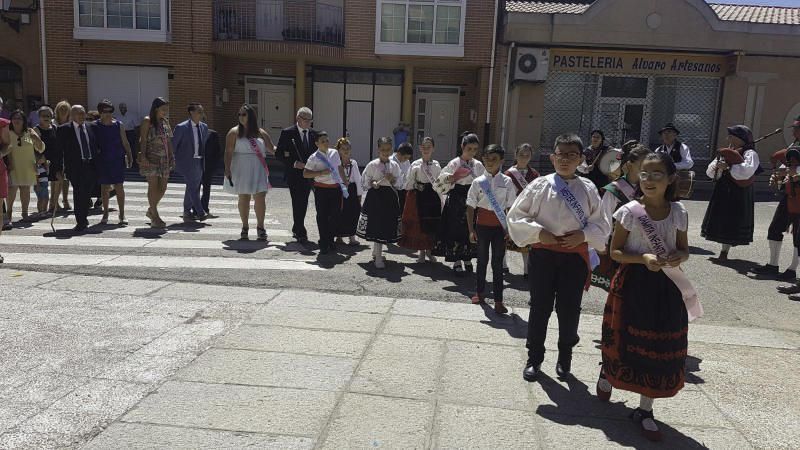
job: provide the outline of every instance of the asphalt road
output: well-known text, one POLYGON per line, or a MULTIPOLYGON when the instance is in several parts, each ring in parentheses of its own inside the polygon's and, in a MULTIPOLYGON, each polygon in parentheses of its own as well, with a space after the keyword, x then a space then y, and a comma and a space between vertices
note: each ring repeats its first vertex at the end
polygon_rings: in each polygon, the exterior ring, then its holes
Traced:
MULTIPOLYGON (((167 233, 149 229, 145 222, 146 201, 144 183, 127 183, 130 226, 98 225, 100 215, 91 216, 91 234, 75 237, 68 230, 74 223, 71 217, 56 218, 57 233, 52 233, 46 221, 24 224, 0 236, 0 254, 6 255, 4 268, 117 277, 146 280, 180 281, 229 286, 309 290, 400 298, 413 298, 465 303, 474 291, 474 278, 459 278, 444 264, 417 264, 413 254, 395 246, 388 249, 386 270, 376 270, 371 263, 371 248, 365 243, 358 247, 345 249, 339 255, 319 256, 315 244, 305 249, 291 239, 291 205, 287 188, 276 188, 268 194, 267 225, 271 240, 268 244, 238 241, 240 222, 233 197, 218 192, 212 199, 211 211, 220 217, 201 224, 184 225, 179 218, 183 185, 170 184, 162 215, 169 225, 167 233)), ((755 244, 732 249, 729 263, 723 266, 708 260, 720 247, 700 238, 700 226, 707 202, 687 201, 690 217, 690 242, 692 257, 685 266, 701 297, 706 313, 703 322, 797 331, 800 327, 800 303, 792 302, 775 291, 776 281, 752 279, 745 274, 750 267, 767 259, 766 230, 776 204, 772 202, 757 203, 755 244)), ((512 274, 506 277, 506 302, 513 306, 526 306, 528 298, 527 281, 521 275, 521 255, 511 253, 509 260, 512 274)), ((601 314, 606 292, 593 287, 586 295, 583 307, 586 314, 601 314)), ((312 197, 306 224, 312 240, 317 238, 312 197)), ((788 265, 790 246, 788 239, 782 257, 782 265, 788 265)), ((255 239, 255 223, 251 212, 251 239, 255 239)))

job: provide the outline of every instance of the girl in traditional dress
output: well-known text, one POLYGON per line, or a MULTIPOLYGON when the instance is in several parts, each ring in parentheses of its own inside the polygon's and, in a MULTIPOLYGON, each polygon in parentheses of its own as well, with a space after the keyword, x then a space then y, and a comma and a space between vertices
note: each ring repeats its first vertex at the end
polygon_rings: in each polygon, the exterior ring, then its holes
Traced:
POLYGON ((466 203, 468 191, 473 180, 484 173, 485 169, 481 162, 474 158, 478 150, 479 142, 477 135, 468 132, 462 135, 460 155, 449 162, 439 176, 439 180, 448 186, 452 185, 448 193, 441 219, 438 253, 443 254, 447 262, 454 262, 453 269, 458 276, 473 272, 471 260, 476 257, 477 253, 476 245, 470 242, 466 213, 466 203))
MULTIPOLYGON (((610 224, 614 225, 613 214, 622 206, 635 199, 638 190, 640 169, 643 159, 653 151, 635 141, 631 141, 623 146, 622 164, 620 169, 623 174, 620 178, 602 188, 602 199, 601 206, 610 224)), ((607 291, 610 289, 611 280, 617 268, 617 264, 612 259, 606 249, 598 250, 600 254, 600 263, 593 272, 592 279, 592 284, 607 291)))
POLYGON ((392 156, 392 139, 388 137, 382 137, 377 140, 379 158, 368 163, 362 175, 363 181, 363 187, 367 192, 358 222, 356 234, 368 241, 373 242, 373 258, 375 267, 379 269, 385 268, 385 262, 382 253, 384 244, 394 243, 399 240, 401 232, 401 212, 397 191, 402 176, 400 166, 389 158, 392 156))
POLYGON ((361 202, 363 195, 362 177, 356 160, 351 159, 352 150, 350 140, 342 136, 336 143, 336 148, 339 153, 345 177, 344 180, 348 185, 349 196, 344 200, 337 233, 336 244, 345 244, 343 238, 348 237, 348 246, 358 246, 359 242, 356 239, 355 235, 361 208, 361 202))
POLYGON ((419 250, 418 263, 424 263, 427 257, 430 262, 437 262, 436 258, 433 254, 436 234, 441 220, 442 200, 438 193, 434 191, 433 184, 442 170, 439 162, 432 158, 435 147, 433 138, 425 137, 420 146, 421 158, 413 162, 406 178, 405 188, 407 192, 405 205, 402 216, 403 236, 399 242, 400 246, 408 249, 419 250))
POLYGON ((754 223, 754 196, 753 179, 760 165, 751 130, 743 125, 728 127, 728 140, 730 148, 741 156, 741 163, 729 165, 724 158, 718 158, 711 161, 706 172, 709 177, 715 180, 713 192, 701 227, 701 236, 709 240, 723 244, 718 261, 722 262, 727 261, 729 251, 732 246, 747 245, 753 241, 754 223))
POLYGON ((674 280, 676 269, 689 258, 687 233, 688 215, 682 204, 674 201, 676 192, 676 167, 667 153, 654 153, 645 157, 641 165, 640 180, 641 197, 621 207, 613 216, 616 222, 610 249, 613 260, 621 264, 612 282, 603 317, 601 349, 602 355, 602 368, 596 389, 599 400, 609 401, 613 387, 640 394, 640 404, 631 417, 640 424, 642 433, 650 440, 661 440, 661 435, 653 415, 653 398, 673 397, 683 388, 687 350, 688 315, 682 292, 674 280))
MULTIPOLYGON (((531 182, 539 177, 539 173, 529 165, 533 155, 533 149, 530 144, 525 143, 517 147, 515 155, 515 165, 505 171, 505 175, 509 176, 516 189, 516 195, 519 195, 527 186, 531 182)), ((517 247, 510 242, 509 249, 521 254, 523 262, 523 275, 526 279, 528 275, 528 252, 527 247, 517 247)), ((507 262, 507 254, 503 261, 503 273, 509 273, 507 262)))

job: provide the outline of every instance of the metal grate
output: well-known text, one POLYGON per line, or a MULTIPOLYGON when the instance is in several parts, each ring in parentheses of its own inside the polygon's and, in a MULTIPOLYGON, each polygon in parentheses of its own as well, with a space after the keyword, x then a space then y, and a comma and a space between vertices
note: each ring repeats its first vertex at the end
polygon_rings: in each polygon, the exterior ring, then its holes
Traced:
POLYGON ((631 138, 646 142, 653 148, 661 144, 658 131, 666 122, 673 122, 681 131, 681 139, 691 148, 693 157, 709 157, 712 153, 716 127, 720 80, 715 78, 675 77, 640 77, 575 73, 551 72, 545 87, 544 111, 540 146, 544 154, 552 151, 553 142, 558 135, 567 132, 576 132, 583 140, 588 140, 590 131, 602 128, 610 145, 619 146, 626 140, 631 138), (623 93, 628 91, 626 85, 635 86, 638 93, 629 97, 617 97, 603 96, 614 92, 623 93))

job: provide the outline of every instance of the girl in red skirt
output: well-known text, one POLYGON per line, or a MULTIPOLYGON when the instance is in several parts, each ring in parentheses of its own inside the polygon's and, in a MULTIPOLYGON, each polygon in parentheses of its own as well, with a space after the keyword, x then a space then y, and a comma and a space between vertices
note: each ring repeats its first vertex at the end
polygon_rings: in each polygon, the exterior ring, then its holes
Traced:
MULTIPOLYGON (((505 171, 505 175, 510 177, 516 189, 516 195, 520 195, 530 182, 539 177, 539 173, 529 165, 533 155, 533 149, 530 144, 525 143, 517 147, 515 155, 515 165, 505 171)), ((513 241, 509 241, 508 249, 520 253, 523 261, 523 275, 526 279, 528 275, 528 252, 527 247, 518 247, 513 245, 513 241)), ((503 261, 503 273, 509 273, 507 262, 508 253, 503 261)))
POLYGON ((437 262, 436 257, 432 254, 441 217, 442 200, 439 194, 432 187, 442 170, 439 162, 432 158, 435 149, 433 137, 425 137, 420 146, 421 158, 412 163, 407 175, 404 189, 407 193, 402 218, 403 236, 399 242, 400 247, 419 251, 418 263, 424 263, 427 257, 430 262, 437 262))
POLYGON ((608 402, 613 387, 641 394, 640 405, 630 416, 640 424, 642 433, 650 440, 661 440, 661 434, 653 416, 653 398, 673 397, 683 388, 687 347, 688 316, 684 293, 678 287, 675 269, 689 258, 687 233, 688 215, 682 204, 674 201, 676 189, 676 168, 668 154, 654 153, 645 157, 641 167, 639 186, 643 194, 640 198, 624 205, 613 215, 616 223, 610 247, 611 257, 621 265, 613 279, 603 316, 601 349, 602 353, 602 369, 597 385, 597 397, 608 402))

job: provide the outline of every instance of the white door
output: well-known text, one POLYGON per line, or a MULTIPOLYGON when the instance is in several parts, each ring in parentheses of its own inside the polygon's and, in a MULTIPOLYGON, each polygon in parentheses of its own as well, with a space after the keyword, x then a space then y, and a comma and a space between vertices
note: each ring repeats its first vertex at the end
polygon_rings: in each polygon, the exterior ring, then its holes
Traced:
POLYGON ((364 167, 372 158, 372 154, 371 150, 372 144, 371 128, 372 108, 372 102, 358 101, 347 101, 346 114, 345 134, 349 137, 352 147, 352 158, 358 162, 360 167, 364 167))
POLYGON ((436 144, 437 152, 435 157, 441 161, 446 161, 456 156, 459 114, 459 88, 418 87, 417 92, 415 122, 417 144, 426 136, 432 137, 436 144))
POLYGON ((277 144, 277 140, 282 129, 289 126, 294 123, 294 94, 293 87, 289 86, 269 86, 260 89, 259 99, 259 126, 268 132, 273 139, 274 143, 277 144))
POLYGON ((284 29, 284 10, 285 0, 256 0, 256 38, 260 40, 283 40, 282 33, 284 29))
MULTIPOLYGON (((457 135, 457 96, 456 100, 450 99, 435 99, 431 101, 429 123, 428 127, 429 131, 429 136, 433 137, 436 143, 440 143, 440 148, 445 150, 452 148, 456 145, 457 135)), ((455 154, 450 155, 454 158, 455 154)))
POLYGON ((332 141, 341 137, 344 130, 344 118, 343 112, 345 107, 344 100, 344 92, 345 84, 339 83, 315 82, 313 88, 313 129, 320 131, 326 131, 332 141))
MULTIPOLYGON (((149 115, 149 109, 154 98, 159 97, 168 98, 168 69, 159 67, 124 66, 106 65, 88 65, 87 70, 87 82, 88 104, 83 106, 88 110, 95 109, 97 104, 104 99, 110 99, 115 106, 121 103, 126 103, 130 111, 137 113, 142 117, 149 115)), ((181 115, 177 114, 178 118, 183 119, 181 115)), ((175 109, 172 114, 176 115, 175 109)))

